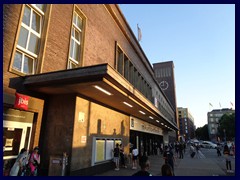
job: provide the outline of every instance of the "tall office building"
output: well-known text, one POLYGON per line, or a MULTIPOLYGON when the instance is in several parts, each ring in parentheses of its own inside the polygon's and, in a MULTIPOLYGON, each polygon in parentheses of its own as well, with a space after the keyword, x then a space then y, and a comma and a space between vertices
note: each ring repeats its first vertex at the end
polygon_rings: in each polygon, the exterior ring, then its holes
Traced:
POLYGON ((167 62, 154 63, 153 66, 155 77, 161 89, 166 96, 172 106, 175 110, 175 119, 178 126, 177 104, 176 99, 176 89, 175 82, 174 69, 174 65, 173 61, 165 61, 167 62))
POLYGON ((184 137, 185 140, 187 140, 191 139, 195 137, 195 130, 194 119, 190 112, 188 108, 186 108, 178 107, 178 112, 179 128, 179 135, 180 137, 184 137))

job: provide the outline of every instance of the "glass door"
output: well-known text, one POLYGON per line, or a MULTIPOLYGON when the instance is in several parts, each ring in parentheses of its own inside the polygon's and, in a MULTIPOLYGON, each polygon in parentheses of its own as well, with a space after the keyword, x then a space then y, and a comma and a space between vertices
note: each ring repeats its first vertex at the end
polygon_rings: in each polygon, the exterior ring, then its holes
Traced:
POLYGON ((3 159, 11 159, 16 158, 22 148, 30 149, 29 148, 32 126, 32 123, 19 122, 11 121, 3 121, 3 159))

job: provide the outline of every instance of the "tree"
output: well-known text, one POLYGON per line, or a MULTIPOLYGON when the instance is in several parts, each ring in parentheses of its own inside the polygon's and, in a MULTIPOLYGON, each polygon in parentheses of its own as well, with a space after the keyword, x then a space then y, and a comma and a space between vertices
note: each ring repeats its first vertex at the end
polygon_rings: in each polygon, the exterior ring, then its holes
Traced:
POLYGON ((226 138, 227 142, 229 140, 233 140, 234 137, 235 139, 235 113, 227 113, 223 115, 219 121, 219 126, 218 131, 219 129, 219 135, 221 139, 225 139, 224 138, 226 134, 226 138), (225 134, 224 132, 225 129, 225 134))
POLYGON ((204 127, 197 128, 195 132, 196 136, 197 139, 204 140, 209 140, 208 127, 207 123, 206 125, 202 126, 204 127))

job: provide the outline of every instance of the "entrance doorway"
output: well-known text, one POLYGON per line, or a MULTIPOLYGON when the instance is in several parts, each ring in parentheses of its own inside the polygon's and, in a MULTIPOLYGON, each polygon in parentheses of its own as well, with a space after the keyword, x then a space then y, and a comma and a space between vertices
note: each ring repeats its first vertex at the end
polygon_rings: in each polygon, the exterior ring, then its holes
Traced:
POLYGON ((33 119, 34 113, 23 111, 12 109, 10 109, 4 108, 3 117, 3 170, 4 174, 2 175, 8 175, 10 170, 10 169, 14 163, 18 155, 22 148, 24 148, 29 149, 30 143, 33 124, 33 119))

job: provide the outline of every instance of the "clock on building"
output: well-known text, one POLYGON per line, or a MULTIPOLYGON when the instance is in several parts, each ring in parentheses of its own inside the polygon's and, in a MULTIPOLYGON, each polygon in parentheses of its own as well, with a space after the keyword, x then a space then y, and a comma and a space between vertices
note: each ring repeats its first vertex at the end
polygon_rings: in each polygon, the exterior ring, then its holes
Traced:
POLYGON ((167 81, 161 81, 159 85, 160 85, 161 89, 164 90, 168 89, 169 85, 167 81))

